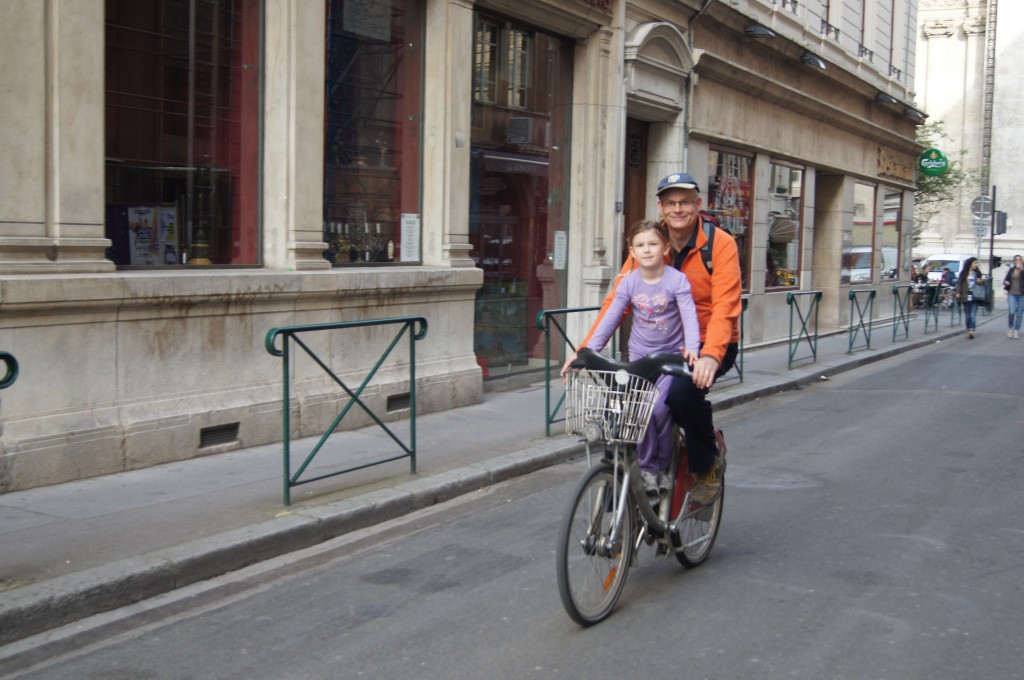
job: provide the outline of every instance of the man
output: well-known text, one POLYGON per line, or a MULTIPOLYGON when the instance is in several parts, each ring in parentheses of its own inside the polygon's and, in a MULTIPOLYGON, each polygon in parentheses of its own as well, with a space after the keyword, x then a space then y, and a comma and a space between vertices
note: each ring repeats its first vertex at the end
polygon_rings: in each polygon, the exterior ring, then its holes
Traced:
MULTIPOLYGON (((699 357, 692 366, 692 379, 680 378, 673 380, 667 399, 673 418, 686 434, 689 470, 699 477, 690 497, 698 503, 710 504, 720 492, 725 460, 718 455, 711 405, 706 398, 707 392, 716 379, 733 367, 738 351, 739 330, 738 322, 742 309, 742 284, 737 246, 731 235, 709 222, 707 226, 714 230, 709 270, 700 251, 709 242, 703 223, 708 220, 700 214, 702 202, 697 181, 687 173, 670 174, 660 181, 657 190, 659 212, 671 246, 669 262, 689 278, 700 326, 701 346, 699 357)), ((603 303, 597 319, 582 344, 587 342, 610 305, 619 281, 635 267, 632 257, 628 257, 603 303)), ((570 357, 563 368, 564 373, 574 356, 570 357)))

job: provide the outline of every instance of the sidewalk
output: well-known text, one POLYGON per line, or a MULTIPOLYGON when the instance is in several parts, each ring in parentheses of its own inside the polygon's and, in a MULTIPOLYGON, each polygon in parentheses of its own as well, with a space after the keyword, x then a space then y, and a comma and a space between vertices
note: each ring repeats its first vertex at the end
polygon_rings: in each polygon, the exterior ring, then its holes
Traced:
MULTIPOLYGON (((417 473, 413 475, 406 459, 293 488, 291 506, 283 506, 282 446, 275 444, 80 481, 0 495, 0 642, 0 646, 56 627, 327 540, 568 459, 582 450, 579 444, 562 434, 562 423, 554 424, 551 438, 545 436, 543 382, 513 392, 486 392, 480 404, 417 418, 417 473)), ((939 328, 925 334, 923 314, 912 319, 909 340, 892 341, 892 326, 875 327, 868 350, 862 333, 851 355, 848 333, 819 338, 816 363, 805 340, 797 350, 790 370, 788 344, 746 349, 742 383, 733 373, 714 387, 710 397, 718 411, 964 334, 960 323, 951 328, 948 312, 939 317, 939 328)), ((321 455, 349 467, 354 460, 377 460, 397 454, 396 445, 377 427, 335 434, 321 455)), ((995 309, 990 316, 979 315, 979 329, 1003 329, 1004 312, 995 309)), ((308 441, 293 446, 293 458, 310 449, 308 441)))

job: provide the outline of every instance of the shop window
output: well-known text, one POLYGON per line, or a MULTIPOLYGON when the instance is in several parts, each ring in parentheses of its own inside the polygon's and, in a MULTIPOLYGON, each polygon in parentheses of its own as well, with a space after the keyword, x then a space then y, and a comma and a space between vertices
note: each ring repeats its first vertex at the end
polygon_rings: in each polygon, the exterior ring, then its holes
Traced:
POLYGON ((710 150, 709 166, 712 170, 708 183, 707 201, 703 208, 715 216, 722 227, 731 233, 736 240, 739 252, 743 285, 744 290, 749 288, 750 256, 750 235, 753 159, 748 156, 721 150, 710 150))
POLYGON ((474 332, 475 352, 486 377, 500 377, 541 368, 545 354, 542 337, 534 321, 539 310, 563 307, 567 248, 566 211, 567 160, 573 46, 569 41, 500 17, 478 12, 475 16, 474 43, 472 47, 472 134, 470 180, 470 255, 484 274, 484 283, 477 295, 474 332))
POLYGON ((369 0, 330 0, 326 4, 324 223, 325 257, 335 265, 372 265, 392 263, 417 263, 422 260, 419 185, 423 18, 421 0, 392 0, 386 3, 369 0))
POLYGON ((258 154, 261 0, 107 0, 105 50, 106 236, 113 242, 108 256, 119 265, 254 265, 259 263, 258 194, 258 154))
POLYGON ((880 276, 882 281, 893 281, 899 279, 900 265, 899 259, 902 229, 902 192, 897 190, 886 190, 884 194, 883 205, 884 212, 883 217, 880 276))
POLYGON ((765 288, 792 287, 799 286, 799 281, 801 246, 801 217, 803 169, 774 162, 771 165, 771 177, 768 200, 769 207, 768 218, 768 241, 766 251, 765 288))
POLYGON ((841 275, 841 282, 856 285, 874 282, 874 269, 873 265, 875 220, 875 186, 856 183, 854 189, 853 219, 849 226, 844 228, 842 239, 843 245, 841 275))

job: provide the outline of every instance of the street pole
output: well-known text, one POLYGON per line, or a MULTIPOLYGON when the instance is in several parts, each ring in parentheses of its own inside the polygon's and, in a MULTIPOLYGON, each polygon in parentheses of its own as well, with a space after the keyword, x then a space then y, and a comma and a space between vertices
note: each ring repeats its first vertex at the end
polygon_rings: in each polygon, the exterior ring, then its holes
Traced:
POLYGON ((994 269, 993 265, 994 261, 993 253, 994 247, 994 237, 996 226, 997 211, 996 204, 996 196, 997 188, 994 184, 992 187, 992 208, 990 224, 989 263, 989 289, 985 304, 990 313, 993 307, 994 283, 994 269))
POLYGON ((989 265, 990 276, 992 275, 993 265, 994 237, 996 226, 996 219, 997 215, 996 198, 997 187, 993 184, 992 189, 992 208, 990 224, 989 265))

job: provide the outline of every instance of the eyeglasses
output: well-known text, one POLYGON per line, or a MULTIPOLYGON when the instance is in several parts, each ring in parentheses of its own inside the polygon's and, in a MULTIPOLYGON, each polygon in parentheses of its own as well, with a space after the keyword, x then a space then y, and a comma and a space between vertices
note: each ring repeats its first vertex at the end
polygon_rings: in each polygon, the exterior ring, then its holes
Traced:
POLYGON ((679 201, 662 201, 662 205, 669 210, 679 209, 696 205, 697 201, 693 200, 684 199, 679 201))

